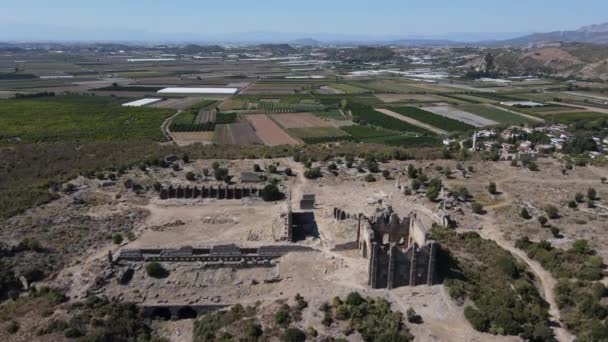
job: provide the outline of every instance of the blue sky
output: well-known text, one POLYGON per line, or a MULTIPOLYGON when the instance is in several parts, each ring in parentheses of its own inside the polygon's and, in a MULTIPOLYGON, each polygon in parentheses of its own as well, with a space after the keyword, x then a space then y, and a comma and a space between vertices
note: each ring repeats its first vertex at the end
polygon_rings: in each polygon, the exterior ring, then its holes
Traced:
POLYGON ((9 32, 37 28, 42 32, 51 27, 82 30, 98 30, 112 32, 123 29, 126 35, 141 31, 156 33, 189 33, 206 36, 242 32, 313 33, 336 33, 364 36, 411 36, 422 35, 429 36, 463 32, 537 32, 564 29, 574 29, 580 26, 608 21, 608 1, 602 0, 366 0, 202 0, 0 0, 0 21, 4 36, 20 32, 9 32))

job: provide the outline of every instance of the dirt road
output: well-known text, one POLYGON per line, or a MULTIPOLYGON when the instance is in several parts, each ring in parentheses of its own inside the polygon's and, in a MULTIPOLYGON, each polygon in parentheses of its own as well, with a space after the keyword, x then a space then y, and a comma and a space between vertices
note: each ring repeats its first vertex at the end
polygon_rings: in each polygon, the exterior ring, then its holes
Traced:
POLYGON ((397 113, 390 110, 386 109, 375 108, 375 110, 384 114, 392 117, 404 122, 417 126, 437 134, 442 135, 446 135, 449 133, 446 131, 430 125, 411 118, 405 116, 397 113))

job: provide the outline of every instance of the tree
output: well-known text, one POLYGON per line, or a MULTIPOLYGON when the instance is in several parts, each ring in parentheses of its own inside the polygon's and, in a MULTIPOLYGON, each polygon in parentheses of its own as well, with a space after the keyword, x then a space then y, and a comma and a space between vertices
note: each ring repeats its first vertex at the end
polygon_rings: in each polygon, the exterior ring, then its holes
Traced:
POLYGON ((414 191, 416 191, 420 189, 421 185, 420 181, 417 179, 413 179, 411 182, 411 186, 414 191))
POLYGON ((534 162, 531 162, 527 163, 527 168, 531 171, 537 171, 539 170, 537 164, 534 162))
POLYGON ((408 164, 407 169, 407 173, 409 178, 417 178, 418 174, 417 170, 412 164, 408 164))
POLYGON ((212 169, 214 169, 214 170, 219 168, 220 166, 219 162, 216 161, 212 163, 212 169))
POLYGON ((575 194, 575 201, 579 203, 583 203, 584 201, 584 196, 581 192, 575 194))
POLYGON ((336 164, 332 162, 333 163, 330 163, 327 167, 327 168, 329 171, 333 171, 337 170, 337 166, 336 164))
POLYGON ((488 188, 489 193, 494 195, 495 194, 497 193, 497 188, 495 183, 494 182, 490 182, 488 188))
POLYGON ((364 298, 357 292, 351 292, 347 295, 346 300, 346 304, 348 304, 350 306, 357 306, 363 303, 364 302, 364 298))
POLYGON ((293 172, 291 168, 286 168, 284 171, 285 175, 290 176, 294 175, 293 174, 293 172))
POLYGON ((383 177, 386 179, 390 179, 390 172, 387 170, 383 170, 382 173, 383 177))
POLYGON ((548 219, 544 216, 539 216, 538 218, 538 222, 542 225, 540 226, 545 226, 545 225, 548 221, 548 219))
POLYGON ((484 56, 485 66, 485 70, 486 76, 489 76, 491 73, 495 68, 494 57, 492 54, 493 53, 487 53, 485 57, 484 56))
POLYGON ((365 181, 368 182, 375 182, 376 180, 376 179, 373 174, 369 173, 371 174, 367 174, 364 178, 365 181))
POLYGON ((262 190, 262 199, 267 202, 276 201, 280 200, 283 198, 283 194, 282 194, 277 186, 273 184, 267 184, 262 190))
POLYGON ((261 168, 259 164, 254 164, 253 167, 253 171, 256 172, 261 172, 261 168))
POLYGON ((189 156, 188 154, 184 154, 182 158, 182 159, 185 164, 188 164, 190 159, 189 160, 189 156))
POLYGON ((277 169, 275 165, 272 164, 267 167, 268 172, 273 174, 277 173, 277 169))
POLYGON ((568 202, 568 207, 571 208, 577 208, 578 205, 576 201, 572 200, 568 202))
POLYGON ((523 219, 527 220, 531 219, 531 215, 529 213, 526 208, 522 208, 521 213, 520 211, 520 215, 523 219))
POLYGON ((291 319, 289 311, 289 306, 286 304, 282 304, 279 308, 279 310, 275 313, 274 318, 275 323, 280 326, 283 327, 287 327, 291 321, 291 319))
POLYGON ((411 306, 406 312, 406 314, 408 322, 415 324, 419 324, 423 323, 422 317, 416 313, 416 312, 411 306))

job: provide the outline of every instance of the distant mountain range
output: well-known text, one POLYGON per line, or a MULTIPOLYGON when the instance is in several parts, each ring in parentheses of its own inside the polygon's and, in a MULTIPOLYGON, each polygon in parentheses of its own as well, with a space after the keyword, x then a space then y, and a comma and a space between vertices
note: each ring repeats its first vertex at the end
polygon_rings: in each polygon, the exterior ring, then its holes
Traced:
POLYGON ((453 33, 430 36, 415 35, 402 37, 393 35, 385 36, 364 36, 352 34, 340 34, 322 33, 310 34, 279 32, 256 32, 215 34, 183 33, 158 33, 140 30, 103 29, 99 30, 87 29, 76 29, 57 26, 16 24, 10 23, 0 23, 0 41, 80 41, 133 42, 218 44, 226 43, 245 44, 257 44, 270 43, 274 44, 287 43, 300 46, 345 45, 410 46, 445 46, 449 47, 466 46, 526 46, 532 44, 541 44, 550 42, 608 44, 608 23, 583 27, 577 30, 527 34, 528 33, 453 33))
POLYGON ((512 45, 519 46, 533 44, 538 44, 554 42, 558 42, 571 43, 576 42, 581 43, 608 44, 608 23, 604 23, 604 24, 585 26, 577 30, 569 31, 557 31, 546 33, 537 33, 520 37, 518 38, 496 42, 497 44, 506 45, 512 45))

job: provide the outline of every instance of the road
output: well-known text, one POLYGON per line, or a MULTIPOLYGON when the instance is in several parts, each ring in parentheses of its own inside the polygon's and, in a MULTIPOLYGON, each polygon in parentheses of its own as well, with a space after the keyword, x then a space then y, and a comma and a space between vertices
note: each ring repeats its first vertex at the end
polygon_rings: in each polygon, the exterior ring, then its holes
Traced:
POLYGON ((175 140, 171 134, 169 128, 174 118, 183 112, 182 110, 178 110, 177 112, 165 120, 161 125, 161 131, 167 140, 168 141, 175 141, 175 140))

